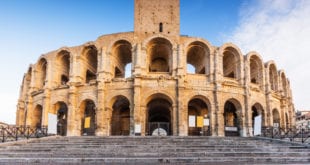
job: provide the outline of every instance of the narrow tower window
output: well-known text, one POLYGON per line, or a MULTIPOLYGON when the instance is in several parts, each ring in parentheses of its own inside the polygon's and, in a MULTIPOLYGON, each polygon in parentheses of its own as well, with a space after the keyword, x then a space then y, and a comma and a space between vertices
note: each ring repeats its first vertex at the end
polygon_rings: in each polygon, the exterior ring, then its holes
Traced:
POLYGON ((163 23, 160 23, 159 26, 159 32, 163 32, 163 23))

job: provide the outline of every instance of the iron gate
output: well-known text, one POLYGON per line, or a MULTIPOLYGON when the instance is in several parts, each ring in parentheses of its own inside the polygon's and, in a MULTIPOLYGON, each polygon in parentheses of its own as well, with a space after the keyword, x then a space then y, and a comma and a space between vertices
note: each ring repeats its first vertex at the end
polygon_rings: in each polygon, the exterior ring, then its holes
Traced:
POLYGON ((148 135, 155 136, 162 136, 171 135, 170 128, 170 123, 168 122, 149 122, 148 127, 148 135))

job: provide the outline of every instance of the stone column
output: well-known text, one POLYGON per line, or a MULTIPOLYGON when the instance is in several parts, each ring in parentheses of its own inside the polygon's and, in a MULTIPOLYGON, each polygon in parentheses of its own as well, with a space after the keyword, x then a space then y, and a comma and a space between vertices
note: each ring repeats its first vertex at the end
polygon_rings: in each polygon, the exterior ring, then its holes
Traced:
POLYGON ((51 107, 50 103, 51 105, 50 100, 50 94, 51 96, 50 92, 51 93, 49 89, 45 89, 43 99, 43 106, 42 104, 43 108, 42 117, 42 121, 41 125, 43 126, 47 126, 48 124, 48 114, 50 111, 50 105, 51 107))
POLYGON ((70 83, 69 96, 68 114, 67 129, 67 136, 80 136, 81 134, 78 129, 79 123, 77 122, 79 122, 78 118, 79 114, 79 110, 77 100, 77 90, 73 83, 70 83))
POLYGON ((246 136, 253 136, 252 117, 251 119, 252 113, 250 102, 250 67, 248 63, 247 64, 247 60, 245 57, 244 62, 245 71, 244 74, 244 84, 242 84, 244 87, 245 98, 244 103, 244 111, 243 123, 245 124, 243 128, 243 135, 246 136))
POLYGON ((106 131, 106 126, 104 124, 104 107, 105 107, 104 103, 105 97, 104 82, 98 82, 97 91, 98 92, 96 112, 96 135, 99 136, 104 136, 106 131))
POLYGON ((135 77, 134 81, 133 98, 132 97, 133 103, 133 120, 134 120, 132 124, 134 125, 133 127, 133 134, 137 133, 134 130, 137 129, 136 126, 140 125, 141 127, 141 135, 145 135, 145 115, 144 110, 145 112, 145 108, 142 108, 141 105, 141 99, 140 101, 141 95, 141 77, 135 77))
POLYGON ((173 113, 173 123, 172 121, 173 129, 172 127, 173 131, 173 135, 176 136, 178 135, 178 108, 177 104, 173 104, 172 106, 173 110, 172 109, 173 113))

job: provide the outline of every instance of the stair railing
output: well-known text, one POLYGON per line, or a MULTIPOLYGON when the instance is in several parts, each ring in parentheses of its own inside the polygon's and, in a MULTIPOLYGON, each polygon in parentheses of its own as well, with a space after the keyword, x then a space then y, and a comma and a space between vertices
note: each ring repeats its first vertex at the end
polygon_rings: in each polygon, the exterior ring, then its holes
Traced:
POLYGON ((261 136, 276 139, 288 139, 291 141, 299 142, 304 143, 310 143, 310 130, 309 128, 297 127, 299 128, 293 127, 287 129, 278 127, 262 127, 262 132, 261 136))
POLYGON ((0 133, 1 141, 2 143, 12 141, 16 141, 24 139, 35 138, 45 137, 48 136, 47 127, 48 126, 38 126, 34 127, 30 126, 18 126, 13 125, 9 126, 1 126, 0 129, 0 133))

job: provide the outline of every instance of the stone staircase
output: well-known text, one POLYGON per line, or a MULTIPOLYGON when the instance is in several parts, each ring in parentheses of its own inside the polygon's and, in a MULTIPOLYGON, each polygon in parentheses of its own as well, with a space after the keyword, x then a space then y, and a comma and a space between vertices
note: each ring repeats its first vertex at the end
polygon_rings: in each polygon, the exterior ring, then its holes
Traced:
POLYGON ((62 137, 57 136, 52 137, 0 144, 0 164, 42 164, 46 165, 63 164, 136 164, 140 165, 147 164, 214 164, 218 165, 223 164, 235 165, 244 164, 310 164, 310 148, 292 143, 284 142, 275 142, 270 140, 262 139, 234 137, 177 137, 173 136, 159 137, 97 137, 93 136, 71 137, 62 137))

